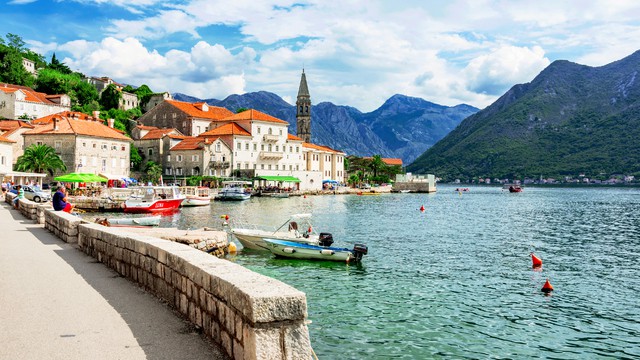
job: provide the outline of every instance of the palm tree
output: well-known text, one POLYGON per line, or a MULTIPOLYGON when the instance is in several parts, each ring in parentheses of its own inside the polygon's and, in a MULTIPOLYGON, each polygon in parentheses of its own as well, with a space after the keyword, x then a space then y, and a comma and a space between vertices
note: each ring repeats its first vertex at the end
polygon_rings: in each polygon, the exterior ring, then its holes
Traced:
POLYGON ((162 174, 162 167, 158 164, 152 161, 148 161, 145 168, 145 172, 149 180, 155 183, 156 183, 160 180, 159 179, 162 174))
POLYGON ((22 171, 40 173, 48 172, 52 177, 56 170, 66 171, 67 168, 62 159, 55 152, 53 148, 45 144, 37 145, 34 144, 25 149, 24 154, 17 159, 15 167, 16 171, 22 171))
POLYGON ((373 172, 373 176, 375 179, 378 175, 378 171, 382 170, 384 168, 385 164, 382 160, 381 155, 374 155, 369 166, 373 172))
POLYGON ((353 174, 349 177, 348 182, 348 183, 352 185, 352 187, 356 188, 356 184, 360 182, 360 179, 358 175, 357 174, 353 174))

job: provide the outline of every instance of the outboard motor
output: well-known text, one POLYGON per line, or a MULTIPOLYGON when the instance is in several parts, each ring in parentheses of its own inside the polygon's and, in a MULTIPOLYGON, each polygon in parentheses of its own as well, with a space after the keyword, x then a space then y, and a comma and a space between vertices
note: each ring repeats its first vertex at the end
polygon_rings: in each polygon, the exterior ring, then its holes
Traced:
POLYGON ((357 262, 361 261, 362 257, 368 253, 368 247, 364 244, 355 244, 353 249, 354 261, 357 262))
POLYGON ((319 236, 319 245, 324 247, 328 247, 332 245, 334 241, 331 233, 320 233, 319 236))

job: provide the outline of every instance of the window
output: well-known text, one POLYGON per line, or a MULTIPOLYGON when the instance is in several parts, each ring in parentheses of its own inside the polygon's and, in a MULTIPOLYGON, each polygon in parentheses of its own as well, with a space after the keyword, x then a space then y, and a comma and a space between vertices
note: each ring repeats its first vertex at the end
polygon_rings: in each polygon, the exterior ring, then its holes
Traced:
POLYGON ((209 169, 209 176, 214 176, 215 174, 213 169, 209 169))
POLYGON ((117 145, 116 144, 112 144, 111 150, 117 150, 117 145))
POLYGON ((264 169, 264 164, 261 164, 261 169, 264 169))
POLYGON ((196 133, 194 134, 195 136, 199 135, 201 131, 201 127, 199 126, 197 126, 196 129, 196 133))
POLYGON ((221 145, 220 143, 216 143, 215 150, 217 152, 221 152, 221 145))
POLYGON ((108 145, 106 143, 102 143, 101 145, 101 149, 103 150, 107 150, 108 149, 108 145))
POLYGON ((84 147, 86 147, 86 142, 83 142, 82 145, 84 147))
POLYGON ((299 165, 296 165, 296 171, 300 170, 299 169, 299 165))
POLYGON ((39 145, 43 145, 43 142, 41 141, 36 141, 36 144, 39 145))
POLYGON ((270 170, 272 169, 272 165, 270 163, 268 166, 269 171, 270 170))
POLYGON ((279 147, 277 144, 275 147, 275 151, 278 152, 279 151, 279 147))
POLYGON ((148 155, 151 156, 153 155, 153 148, 149 148, 148 151, 148 155))
POLYGON ((254 163, 253 165, 253 169, 256 170, 257 168, 257 164, 254 163))
POLYGON ((105 171, 106 169, 107 161, 106 159, 102 159, 102 170, 105 171))
POLYGON ((199 169, 195 168, 193 168, 191 172, 191 175, 199 175, 199 169))
POLYGON ((236 168, 236 169, 240 169, 241 167, 241 163, 238 162, 236 168))
POLYGON ((180 162, 181 160, 182 162, 182 155, 177 155, 176 157, 176 161, 180 162))
POLYGON ((289 170, 292 171, 293 170, 293 166, 291 165, 289 165, 289 170))
POLYGON ((176 175, 182 175, 182 168, 176 168, 176 175))
POLYGON ((237 150, 241 150, 242 148, 241 144, 239 141, 237 144, 237 150))
POLYGON ((290 145, 289 152, 293 152, 293 147, 291 146, 290 145))
POLYGON ((121 147, 121 151, 125 151, 126 148, 123 144, 121 147))
POLYGON ((247 150, 248 152, 250 144, 247 142, 245 145, 245 150, 247 150))
POLYGON ((261 129, 258 125, 257 129, 257 133, 260 134, 261 133, 261 129))
POLYGON ((268 151, 271 152, 272 150, 272 146, 270 143, 268 146, 268 151))
POLYGON ((97 146, 97 144, 95 143, 91 144, 94 146, 91 146, 95 149, 97 146))
POLYGON ((0 159, 0 163, 1 165, 5 165, 5 156, 1 156, 0 159))
POLYGON ((296 153, 299 153, 299 146, 296 146, 296 153))
POLYGON ((167 155, 167 159, 166 157, 167 162, 170 162, 171 160, 171 155, 167 155))
POLYGON ((256 151, 257 151, 257 144, 254 143, 253 146, 253 150, 256 151))
POLYGON ((272 128, 268 128, 268 134, 271 135, 272 133, 272 128))
POLYGON ((58 150, 61 148, 62 142, 60 141, 55 141, 55 149, 58 150))
POLYGON ((171 167, 167 167, 165 173, 168 175, 172 175, 172 169, 171 167))
POLYGON ((172 113, 172 118, 175 119, 177 118, 177 113, 172 113))
POLYGON ((193 162, 199 161, 199 155, 192 155, 192 157, 191 161, 195 161, 193 162))
POLYGON ((261 151, 264 151, 265 147, 264 149, 264 144, 261 144, 261 151))
POLYGON ((281 128, 279 131, 279 135, 281 135, 282 137, 283 131, 281 128))

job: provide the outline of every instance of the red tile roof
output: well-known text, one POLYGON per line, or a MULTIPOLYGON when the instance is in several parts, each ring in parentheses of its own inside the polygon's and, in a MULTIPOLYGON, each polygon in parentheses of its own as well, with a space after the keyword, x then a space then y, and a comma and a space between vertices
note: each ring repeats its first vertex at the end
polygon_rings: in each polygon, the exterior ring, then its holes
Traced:
POLYGON ((331 148, 326 146, 318 145, 310 143, 303 143, 303 147, 323 151, 337 153, 342 153, 341 151, 335 150, 331 148))
POLYGON ((10 130, 14 130, 20 128, 34 128, 34 126, 29 123, 26 122, 21 120, 0 120, 0 130, 8 131, 10 130))
POLYGON ((60 117, 46 124, 38 125, 32 130, 27 131, 22 135, 33 135, 37 134, 46 135, 71 134, 113 139, 124 141, 131 141, 131 139, 112 128, 105 125, 98 121, 79 120, 66 117, 60 117), (58 129, 54 130, 54 125, 57 125, 58 129))
MULTIPOLYGON (((381 158, 381 159, 386 165, 393 166, 398 165, 402 166, 403 164, 402 159, 396 158, 381 158)), ((363 157, 363 159, 370 160, 374 159, 371 157, 363 157)))
POLYGON ((153 140, 160 139, 166 135, 170 135, 170 133, 174 132, 178 133, 177 137, 181 135, 179 131, 173 128, 156 128, 151 130, 140 139, 141 140, 153 140))
POLYGON ((224 135, 232 135, 251 136, 251 133, 246 130, 237 124, 235 123, 229 123, 216 128, 210 130, 199 135, 199 137, 216 137, 224 135))
POLYGON ((239 121, 240 120, 254 120, 284 124, 288 124, 288 122, 274 117, 259 111, 252 109, 236 114, 232 115, 225 118, 223 120, 239 121))
POLYGON ((287 140, 303 141, 303 139, 294 135, 290 134, 288 134, 287 140))
POLYGON ((47 104, 57 104, 47 98, 48 94, 38 92, 28 87, 16 85, 8 84, 5 83, 0 85, 0 91, 7 93, 12 93, 18 91, 16 90, 21 90, 25 95, 25 101, 42 103, 47 104))
POLYGON ((16 141, 8 139, 9 138, 4 137, 4 135, 0 135, 0 142, 11 143, 15 143, 16 141))
POLYGON ((196 118, 208 119, 213 120, 219 120, 232 115, 234 113, 225 108, 213 106, 207 106, 208 108, 206 112, 202 110, 204 103, 191 103, 173 100, 164 100, 168 103, 172 105, 185 113, 189 116, 196 118))
POLYGON ((204 145, 211 144, 216 139, 207 138, 187 137, 170 149, 170 151, 181 150, 195 150, 202 149, 204 145))
MULTIPOLYGON (((96 120, 93 117, 88 115, 81 112, 69 111, 65 111, 50 115, 40 118, 32 120, 32 124, 48 124, 52 122, 54 118, 58 120, 61 120, 65 118, 88 121, 88 120, 92 121, 96 120)), ((99 123, 103 123, 104 121, 98 118, 99 123)))
POLYGON ((140 125, 138 125, 135 127, 141 130, 151 130, 158 129, 158 127, 152 126, 140 125))

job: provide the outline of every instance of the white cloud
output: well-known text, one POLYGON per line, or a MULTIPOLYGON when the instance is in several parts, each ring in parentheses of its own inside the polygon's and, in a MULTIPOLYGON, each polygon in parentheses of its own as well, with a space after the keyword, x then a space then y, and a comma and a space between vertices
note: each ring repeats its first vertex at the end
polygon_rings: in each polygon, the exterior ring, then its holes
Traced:
POLYGON ((38 0, 12 0, 6 3, 9 5, 23 5, 32 3, 38 0))

